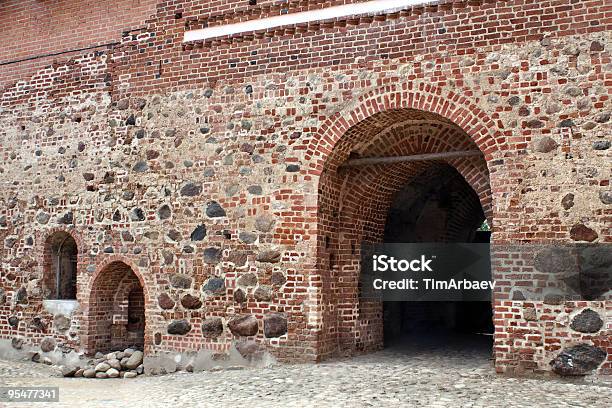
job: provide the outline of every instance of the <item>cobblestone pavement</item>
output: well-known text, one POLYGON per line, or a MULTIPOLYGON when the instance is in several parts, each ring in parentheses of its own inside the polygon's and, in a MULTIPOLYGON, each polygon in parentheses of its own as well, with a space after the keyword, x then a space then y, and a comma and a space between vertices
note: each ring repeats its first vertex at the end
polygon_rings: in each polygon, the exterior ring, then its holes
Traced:
MULTIPOLYGON (((578 380, 510 378, 494 375, 486 348, 478 347, 457 349, 432 347, 427 349, 404 346, 349 359, 337 360, 315 365, 286 365, 264 368, 193 373, 176 373, 165 376, 102 380, 58 377, 51 368, 37 364, 0 361, 0 384, 15 386, 60 386, 60 403, 37 404, 33 406, 69 407, 247 407, 486 407, 608 407, 612 398, 612 388, 607 379, 590 378, 578 380)), ((11 403, 5 406, 25 406, 11 403)))

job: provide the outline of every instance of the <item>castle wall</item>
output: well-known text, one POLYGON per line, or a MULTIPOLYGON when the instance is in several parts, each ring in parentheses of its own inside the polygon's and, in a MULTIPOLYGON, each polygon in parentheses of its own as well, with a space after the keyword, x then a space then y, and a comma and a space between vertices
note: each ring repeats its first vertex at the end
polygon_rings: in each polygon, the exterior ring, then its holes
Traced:
MULTIPOLYGON (((351 246, 338 235, 335 202, 325 200, 344 191, 355 192, 360 180, 379 180, 382 185, 397 189, 393 172, 364 174, 348 187, 324 178, 350 154, 346 135, 366 137, 418 111, 428 114, 415 120, 453 123, 467 142, 484 152, 483 162, 461 163, 492 224, 494 245, 564 242, 610 243, 610 45, 611 7, 603 1, 510 1, 447 2, 376 17, 331 21, 207 43, 182 43, 184 30, 278 13, 272 1, 247 7, 245 2, 159 2, 155 16, 107 51, 90 51, 43 68, 0 91, 0 193, 1 283, 6 299, 1 307, 0 337, 23 336, 34 343, 53 335, 64 345, 86 350, 86 320, 94 274, 114 259, 126 262, 143 281, 146 314, 145 349, 147 353, 204 348, 219 352, 252 340, 282 361, 316 361, 336 355, 375 348, 380 342, 380 326, 360 315, 354 294, 341 290, 339 282, 354 281, 359 267, 347 256, 347 264, 337 263, 351 246), (68 330, 60 331, 42 304, 43 251, 45 238, 58 229, 72 232, 79 247, 77 298, 81 304, 68 330), (190 324, 186 334, 168 333, 184 326, 190 324), (217 318, 223 322, 223 332, 218 334, 217 318), (339 245, 325 248, 326 239, 339 245)), ((610 301, 565 302, 558 305, 511 300, 512 276, 495 296, 496 362, 498 372, 549 371, 548 362, 564 347, 585 341, 610 352, 610 301), (580 333, 569 328, 572 317, 587 307, 597 311, 606 323, 597 333, 580 333)), ((354 237, 362 237, 368 215, 381 220, 390 196, 364 190, 343 208, 365 203, 376 210, 356 220, 354 237)), ((523 267, 500 257, 493 263, 497 275, 523 267)), ((313 1, 290 3, 289 12, 322 6, 313 1)), ((609 355, 599 372, 609 372, 612 367, 609 355)))

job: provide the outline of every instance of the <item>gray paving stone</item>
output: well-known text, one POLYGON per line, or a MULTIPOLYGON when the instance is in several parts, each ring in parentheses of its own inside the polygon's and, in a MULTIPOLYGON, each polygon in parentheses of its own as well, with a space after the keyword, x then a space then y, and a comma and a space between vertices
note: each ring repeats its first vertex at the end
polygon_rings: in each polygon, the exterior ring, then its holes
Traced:
POLYGON ((392 349, 348 359, 334 360, 315 365, 279 365, 272 367, 190 373, 180 372, 163 376, 140 377, 128 380, 110 379, 61 378, 50 368, 40 364, 0 361, 0 384, 18 386, 60 386, 60 401, 52 407, 108 406, 137 407, 196 406, 234 407, 238 406, 261 407, 506 407, 605 407, 612 399, 612 388, 609 379, 590 377, 577 381, 535 378, 512 378, 495 375, 487 350, 413 350, 409 349, 392 349))

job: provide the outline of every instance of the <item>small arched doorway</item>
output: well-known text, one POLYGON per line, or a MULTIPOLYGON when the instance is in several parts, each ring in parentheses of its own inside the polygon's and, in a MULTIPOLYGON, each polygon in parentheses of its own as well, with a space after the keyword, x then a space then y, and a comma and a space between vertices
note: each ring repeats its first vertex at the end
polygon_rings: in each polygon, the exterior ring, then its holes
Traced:
POLYGON ((87 351, 92 354, 96 352, 104 352, 120 350, 130 347, 143 350, 144 344, 145 322, 145 298, 142 284, 130 266, 120 261, 114 261, 105 266, 96 277, 91 288, 88 315, 87 351))
POLYGON ((78 248, 77 244, 73 237, 67 232, 61 231, 53 234, 46 239, 44 250, 44 258, 43 279, 42 283, 43 289, 43 297, 48 300, 76 300, 77 296, 77 280, 78 248))

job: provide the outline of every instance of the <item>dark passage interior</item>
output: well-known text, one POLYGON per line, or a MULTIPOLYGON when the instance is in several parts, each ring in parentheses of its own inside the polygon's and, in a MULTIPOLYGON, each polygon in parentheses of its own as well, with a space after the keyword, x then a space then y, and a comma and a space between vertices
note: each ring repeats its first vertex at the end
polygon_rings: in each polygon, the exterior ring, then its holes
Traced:
MULTIPOLYGON (((384 243, 404 243, 431 242, 450 243, 455 242, 468 243, 472 242, 485 243, 489 242, 490 234, 478 196, 462 176, 451 166, 444 164, 433 164, 395 195, 388 213, 384 237, 384 243)), ((385 346, 400 344, 407 341, 424 345, 456 346, 466 341, 480 344, 491 349, 493 326, 491 302, 383 302, 385 346)))

